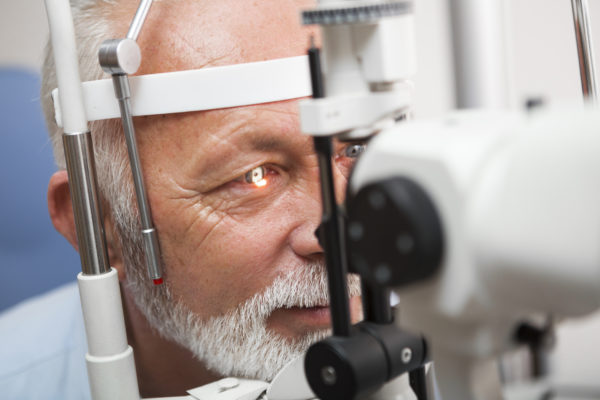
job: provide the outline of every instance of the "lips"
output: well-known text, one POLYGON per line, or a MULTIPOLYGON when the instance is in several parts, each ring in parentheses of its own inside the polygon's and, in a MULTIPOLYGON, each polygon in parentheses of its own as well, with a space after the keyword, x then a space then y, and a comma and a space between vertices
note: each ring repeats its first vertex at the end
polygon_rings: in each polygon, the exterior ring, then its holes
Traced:
POLYGON ((286 312, 291 314, 294 319, 299 322, 303 322, 308 325, 320 327, 325 328, 330 326, 331 320, 330 311, 329 306, 316 306, 314 307, 292 307, 286 310, 286 312))
MULTIPOLYGON (((309 307, 299 306, 280 308, 276 309, 267 320, 267 326, 282 335, 288 337, 297 337, 316 330, 331 329, 331 314, 329 305, 318 305, 309 307)), ((353 323, 358 322, 361 318, 360 301, 360 297, 355 296, 350 299, 350 307, 353 317, 352 319, 353 323)))

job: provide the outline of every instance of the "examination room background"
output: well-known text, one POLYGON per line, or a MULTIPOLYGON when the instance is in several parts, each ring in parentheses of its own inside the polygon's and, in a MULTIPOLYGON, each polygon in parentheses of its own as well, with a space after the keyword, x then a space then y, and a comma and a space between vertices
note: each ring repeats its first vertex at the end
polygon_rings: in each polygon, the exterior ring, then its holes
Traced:
MULTIPOLYGON (((53 230, 46 209, 46 186, 54 167, 39 103, 39 70, 47 29, 43 0, 0 0, 0 277, 0 311, 37 294, 74 280, 79 268, 79 258, 63 237, 53 230)), ((505 15, 507 26, 507 61, 510 81, 509 90, 511 107, 522 107, 527 97, 538 97, 549 103, 582 102, 570 0, 506 0, 505 15)), ((436 117, 451 109, 453 96, 451 58, 447 0, 417 0, 417 43, 419 68, 415 81, 416 92, 415 113, 417 118, 436 117)), ((586 320, 570 322, 561 326, 559 336, 569 337, 566 343, 560 342, 555 357, 569 360, 570 370, 561 372, 577 380, 589 378, 592 373, 600 370, 600 314, 586 320), (596 360, 597 366, 590 369, 590 360, 596 360), (578 348, 590 342, 596 345, 578 348)), ((600 58, 600 1, 590 0, 592 26, 595 42, 596 55, 600 58)))

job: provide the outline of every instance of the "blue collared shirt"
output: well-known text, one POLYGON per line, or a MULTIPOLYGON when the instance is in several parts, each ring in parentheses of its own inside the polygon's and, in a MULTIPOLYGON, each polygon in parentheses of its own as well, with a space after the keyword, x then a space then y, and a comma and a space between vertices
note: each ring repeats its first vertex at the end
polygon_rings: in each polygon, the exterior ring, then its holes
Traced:
POLYGON ((7 400, 50 399, 63 400, 86 400, 91 398, 89 388, 85 359, 87 347, 78 290, 76 283, 71 283, 54 290, 44 295, 26 301, 0 314, 0 398, 7 400))

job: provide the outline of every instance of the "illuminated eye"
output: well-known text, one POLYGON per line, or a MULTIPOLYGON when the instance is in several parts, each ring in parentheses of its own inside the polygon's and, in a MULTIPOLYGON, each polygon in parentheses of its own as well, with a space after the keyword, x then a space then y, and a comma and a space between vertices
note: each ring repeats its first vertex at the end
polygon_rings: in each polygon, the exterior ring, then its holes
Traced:
POLYGON ((266 170, 264 166, 260 166, 255 168, 254 168, 247 172, 244 176, 245 182, 249 184, 253 184, 258 187, 262 187, 267 184, 266 175, 266 170))
POLYGON ((350 158, 354 158, 358 157, 361 153, 365 151, 366 147, 366 144, 362 143, 354 143, 356 144, 351 144, 346 147, 345 150, 345 156, 350 158))

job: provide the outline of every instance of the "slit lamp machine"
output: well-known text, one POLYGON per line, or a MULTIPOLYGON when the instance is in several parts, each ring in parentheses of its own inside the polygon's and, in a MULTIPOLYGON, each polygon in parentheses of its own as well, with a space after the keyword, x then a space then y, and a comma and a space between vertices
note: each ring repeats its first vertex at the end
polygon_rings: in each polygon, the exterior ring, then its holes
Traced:
POLYGON ((231 377, 194 389, 178 399, 294 400, 307 399, 483 400, 504 398, 494 359, 524 342, 535 350, 551 335, 553 321, 593 313, 600 305, 600 125, 587 0, 571 0, 585 105, 555 113, 536 106, 518 112, 502 109, 504 85, 499 0, 450 0, 457 111, 435 121, 410 120, 415 67, 414 0, 319 0, 316 8, 302 12, 302 23, 322 27, 322 51, 312 45, 305 56, 197 70, 131 77, 143 61, 136 41, 153 1, 142 0, 125 38, 105 40, 99 51, 100 66, 113 78, 81 83, 69 0, 46 0, 46 4, 59 86, 53 93, 56 121, 61 125, 82 266, 78 279, 88 342, 87 366, 93 400, 140 399, 132 350, 127 341, 117 274, 109 267, 99 201, 89 120, 122 118, 142 227, 149 279, 162 285, 161 249, 153 222, 136 145, 133 116, 197 111, 308 97, 300 102, 301 130, 312 137, 319 162, 323 216, 318 236, 326 257, 332 315, 333 336, 313 345, 303 358, 291 363, 270 383, 231 377), (335 204, 331 139, 353 140, 372 136, 369 146, 357 162, 348 185, 345 205, 335 204), (350 271, 361 276, 365 321, 351 327, 345 275, 350 271), (389 301, 392 291, 401 299, 395 310, 389 301), (535 325, 541 315, 548 323, 535 325))

